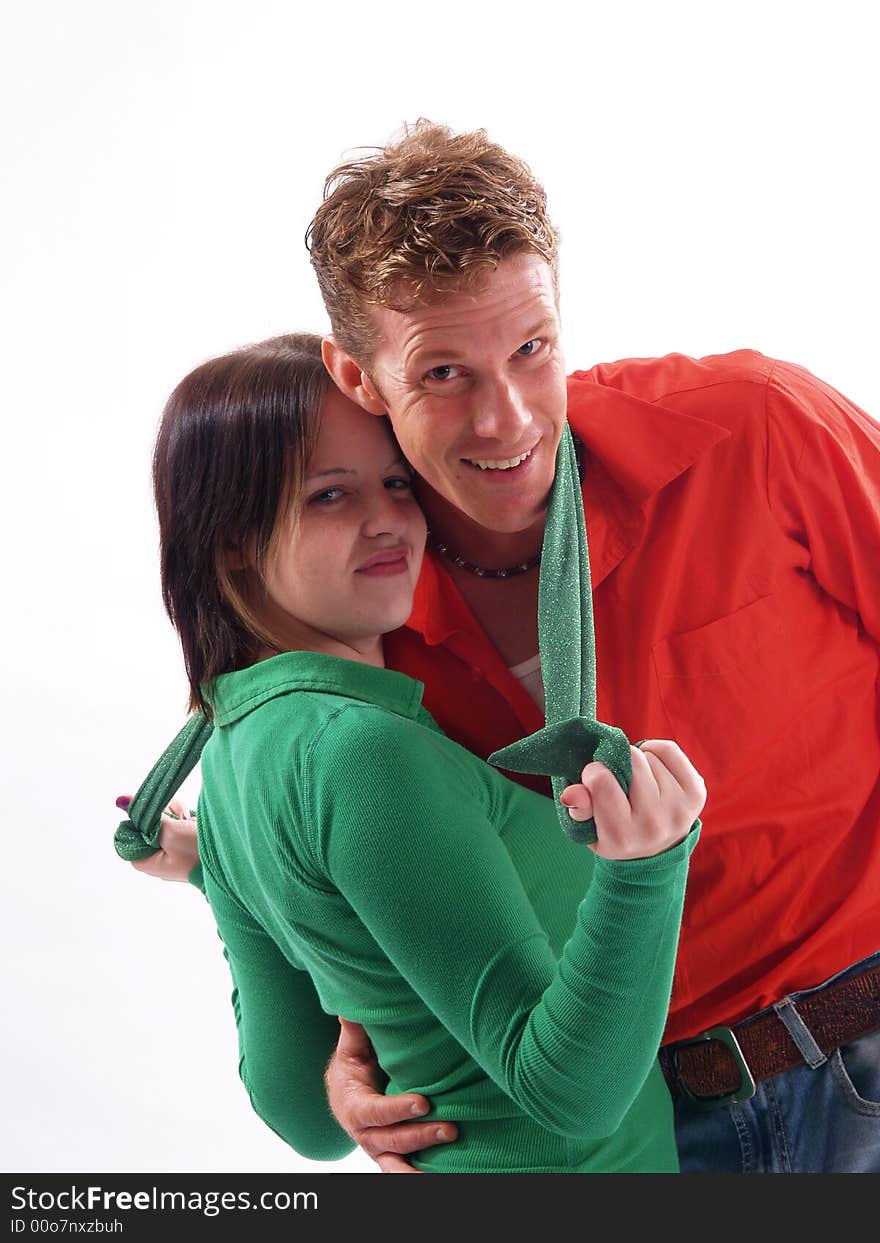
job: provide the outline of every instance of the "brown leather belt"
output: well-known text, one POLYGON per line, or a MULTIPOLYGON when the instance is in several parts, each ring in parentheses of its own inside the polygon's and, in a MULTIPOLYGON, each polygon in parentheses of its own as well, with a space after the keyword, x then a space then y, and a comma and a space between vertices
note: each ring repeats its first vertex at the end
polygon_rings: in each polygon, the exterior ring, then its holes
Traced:
POLYGON ((831 1051, 880 1028, 880 963, 859 973, 798 997, 793 1005, 785 1001, 729 1027, 712 1028, 694 1039, 661 1046, 660 1063, 674 1098, 682 1092, 699 1107, 712 1108, 750 1098, 757 1083, 801 1064, 820 1064, 831 1051), (815 1057, 813 1062, 799 1048, 789 1028, 802 1032, 806 1028, 806 1041, 815 1057))

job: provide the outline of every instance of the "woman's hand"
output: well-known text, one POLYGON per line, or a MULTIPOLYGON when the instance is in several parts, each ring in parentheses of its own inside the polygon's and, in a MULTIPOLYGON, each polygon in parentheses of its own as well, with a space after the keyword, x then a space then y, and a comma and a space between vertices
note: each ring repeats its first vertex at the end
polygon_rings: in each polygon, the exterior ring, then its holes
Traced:
MULTIPOLYGON (((168 881, 187 882, 190 874, 199 861, 196 821, 184 804, 178 800, 172 800, 162 817, 157 851, 145 859, 132 861, 131 866, 144 874, 168 881)), ((117 806, 125 810, 130 802, 130 796, 121 796, 117 801, 117 806)))
POLYGON ((403 1155, 456 1139, 458 1132, 453 1123, 421 1122, 412 1120, 429 1111, 429 1103, 425 1097, 417 1094, 385 1095, 379 1090, 380 1072, 373 1048, 363 1028, 340 1017, 340 1037, 325 1074, 325 1083, 330 1109, 339 1124, 366 1153, 374 1159, 384 1173, 419 1173, 404 1159, 403 1155))
POLYGON ((649 740, 632 749, 632 777, 628 799, 610 768, 593 761, 582 770, 581 784, 568 786, 559 797, 573 819, 580 822, 595 817, 598 841, 588 847, 603 858, 623 860, 648 857, 658 854, 684 839, 705 803, 706 789, 702 778, 678 746, 670 740, 649 740))

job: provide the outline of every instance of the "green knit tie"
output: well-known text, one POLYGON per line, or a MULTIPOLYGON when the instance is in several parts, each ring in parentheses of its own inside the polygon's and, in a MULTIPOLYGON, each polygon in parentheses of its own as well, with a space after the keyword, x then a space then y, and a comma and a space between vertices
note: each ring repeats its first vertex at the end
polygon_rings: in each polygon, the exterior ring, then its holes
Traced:
POLYGON ((213 728, 211 722, 201 713, 194 713, 163 753, 135 794, 128 808, 129 819, 120 823, 114 834, 114 845, 117 852, 124 860, 131 862, 149 857, 159 849, 158 842, 163 810, 195 765, 213 728))
POLYGON ((539 582, 538 620, 539 648, 545 696, 545 726, 541 730, 490 755, 489 762, 510 771, 550 776, 559 817, 564 830, 577 842, 587 843, 596 841, 595 821, 575 822, 558 799, 566 785, 579 783, 582 768, 593 759, 606 764, 627 794, 632 774, 629 740, 620 729, 596 721, 596 670, 591 585, 586 531, 576 456, 572 436, 566 424, 557 453, 556 475, 546 524, 539 582))

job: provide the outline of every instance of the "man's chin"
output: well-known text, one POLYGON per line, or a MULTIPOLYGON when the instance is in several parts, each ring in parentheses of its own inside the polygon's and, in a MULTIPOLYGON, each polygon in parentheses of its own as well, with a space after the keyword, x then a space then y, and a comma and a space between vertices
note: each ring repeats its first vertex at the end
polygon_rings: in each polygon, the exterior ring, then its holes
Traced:
POLYGON ((493 534, 514 536, 531 531, 546 519, 547 505, 525 507, 521 505, 473 505, 467 506, 463 503, 458 506, 459 510, 474 526, 493 534))
POLYGON ((516 535, 532 530, 545 520, 552 481, 544 490, 537 493, 530 488, 531 496, 524 495, 524 489, 479 487, 468 489, 461 486, 461 480, 455 480, 452 486, 442 487, 442 481, 428 483, 423 480, 417 494, 426 514, 429 526, 436 530, 448 530, 451 543, 453 529, 460 530, 462 536, 466 536, 469 525, 495 535, 516 535))
POLYGON ((521 486, 481 486, 472 490, 461 489, 455 506, 475 524, 496 534, 515 535, 531 530, 545 519, 552 483, 552 478, 546 487, 538 487, 534 478, 521 486))

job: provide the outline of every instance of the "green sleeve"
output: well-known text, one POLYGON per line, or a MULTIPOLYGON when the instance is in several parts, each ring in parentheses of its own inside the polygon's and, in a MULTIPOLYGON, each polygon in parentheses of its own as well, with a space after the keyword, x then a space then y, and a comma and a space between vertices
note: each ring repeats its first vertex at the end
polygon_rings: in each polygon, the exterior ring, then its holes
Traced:
POLYGON ((309 974, 293 967, 248 913, 214 883, 206 869, 207 893, 225 942, 224 953, 229 965, 234 986, 232 1000, 239 1040, 239 1073, 255 1111, 272 1130, 304 1157, 314 1160, 338 1160, 354 1149, 354 1142, 338 1125, 329 1110, 324 1087, 324 1071, 339 1034, 337 1018, 322 1012, 309 974))
POLYGON ((557 960, 496 828, 506 787, 503 777, 489 783, 475 768, 473 758, 426 729, 406 725, 377 711, 370 722, 364 709, 342 716, 314 742, 310 767, 313 848, 330 877, 401 974, 442 1023, 499 1086, 537 1123, 561 1135, 602 1138, 616 1129, 641 1088, 656 1057, 667 1015, 688 863, 698 833, 653 859, 622 861, 596 860, 592 882, 578 909, 574 932, 557 960))

